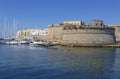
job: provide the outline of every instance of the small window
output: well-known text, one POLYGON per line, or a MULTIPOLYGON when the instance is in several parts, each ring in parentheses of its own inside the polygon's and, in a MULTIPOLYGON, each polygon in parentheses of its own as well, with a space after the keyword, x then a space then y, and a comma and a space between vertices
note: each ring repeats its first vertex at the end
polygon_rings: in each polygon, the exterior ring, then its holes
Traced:
POLYGON ((97 26, 97 23, 94 23, 94 26, 97 26))

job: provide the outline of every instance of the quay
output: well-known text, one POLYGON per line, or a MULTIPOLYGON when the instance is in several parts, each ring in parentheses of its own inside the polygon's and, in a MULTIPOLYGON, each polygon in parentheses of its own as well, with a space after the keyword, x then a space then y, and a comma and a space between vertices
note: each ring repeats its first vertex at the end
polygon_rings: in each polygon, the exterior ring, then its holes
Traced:
POLYGON ((103 45, 103 47, 109 47, 116 48, 120 48, 120 43, 115 43, 115 44, 103 45))
POLYGON ((82 45, 77 44, 75 45, 71 44, 67 45, 63 45, 61 46, 74 47, 95 47, 108 48, 120 48, 120 43, 115 43, 113 44, 103 45, 99 45, 95 44, 97 45, 90 45, 92 44, 87 45, 89 44, 85 45, 86 44, 82 45))

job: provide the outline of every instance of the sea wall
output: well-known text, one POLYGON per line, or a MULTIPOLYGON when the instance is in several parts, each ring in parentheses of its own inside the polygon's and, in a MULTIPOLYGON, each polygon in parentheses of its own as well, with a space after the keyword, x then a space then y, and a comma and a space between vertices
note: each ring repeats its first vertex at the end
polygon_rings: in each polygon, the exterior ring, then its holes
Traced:
POLYGON ((50 41, 56 41, 60 42, 62 37, 63 27, 63 25, 49 25, 48 32, 48 36, 47 40, 50 41))
POLYGON ((120 42, 120 26, 116 26, 118 27, 115 27, 115 33, 116 41, 119 42, 120 42))
POLYGON ((115 43, 114 32, 115 30, 112 28, 88 28, 90 29, 85 28, 85 29, 70 30, 64 30, 63 33, 61 43, 63 45, 71 45, 75 46, 76 45, 81 46, 79 45, 83 46, 81 45, 90 46, 88 45, 92 46, 90 45, 96 45, 94 46, 99 45, 103 45, 108 44, 115 43))

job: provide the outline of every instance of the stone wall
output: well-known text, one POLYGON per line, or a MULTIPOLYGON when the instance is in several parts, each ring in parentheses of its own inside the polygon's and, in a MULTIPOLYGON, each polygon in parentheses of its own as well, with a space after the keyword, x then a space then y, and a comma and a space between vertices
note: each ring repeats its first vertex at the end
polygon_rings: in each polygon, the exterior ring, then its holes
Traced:
POLYGON ((62 37, 63 27, 62 25, 57 26, 55 25, 51 26, 53 25, 49 26, 48 31, 48 36, 47 40, 50 41, 56 41, 60 42, 62 37))
MULTIPOLYGON (((68 23, 69 24, 55 24, 49 25, 48 32, 48 41, 56 41, 61 42, 62 45, 80 45, 78 46, 83 45, 88 46, 88 45, 92 46, 90 45, 96 45, 94 46, 101 45, 99 46, 106 44, 111 44, 116 42, 116 38, 118 42, 119 40, 120 42, 120 29, 118 28, 109 27, 105 25, 104 24, 102 20, 94 20, 90 21, 89 25, 85 25, 84 23, 81 25, 72 25, 68 23)), ((77 24, 76 22, 75 24, 77 24)))
POLYGON ((115 42, 115 39, 113 33, 114 35, 114 29, 80 29, 76 30, 64 30, 63 32, 61 44, 64 45, 97 45, 110 44, 115 42))
POLYGON ((101 26, 102 26, 103 28, 104 24, 102 20, 91 20, 89 24, 90 27, 101 26))
POLYGON ((120 42, 120 26, 116 26, 118 27, 115 27, 115 33, 116 41, 119 42, 120 42))
POLYGON ((112 24, 108 25, 108 26, 115 29, 115 38, 117 42, 120 42, 120 24, 112 24))

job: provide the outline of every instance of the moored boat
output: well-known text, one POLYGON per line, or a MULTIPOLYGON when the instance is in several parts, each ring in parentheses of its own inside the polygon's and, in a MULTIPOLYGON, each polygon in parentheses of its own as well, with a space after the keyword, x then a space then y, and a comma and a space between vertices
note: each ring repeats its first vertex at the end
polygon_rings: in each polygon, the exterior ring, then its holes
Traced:
POLYGON ((14 45, 18 45, 20 43, 18 41, 14 40, 10 41, 6 41, 5 44, 14 45))
POLYGON ((19 42, 20 46, 22 44, 29 44, 33 42, 29 40, 22 40, 20 41, 19 42))
POLYGON ((32 41, 34 42, 29 44, 29 45, 35 47, 48 47, 48 42, 44 41, 45 40, 42 40, 38 41, 32 41))
POLYGON ((49 42, 49 46, 56 46, 61 44, 58 42, 49 42))

